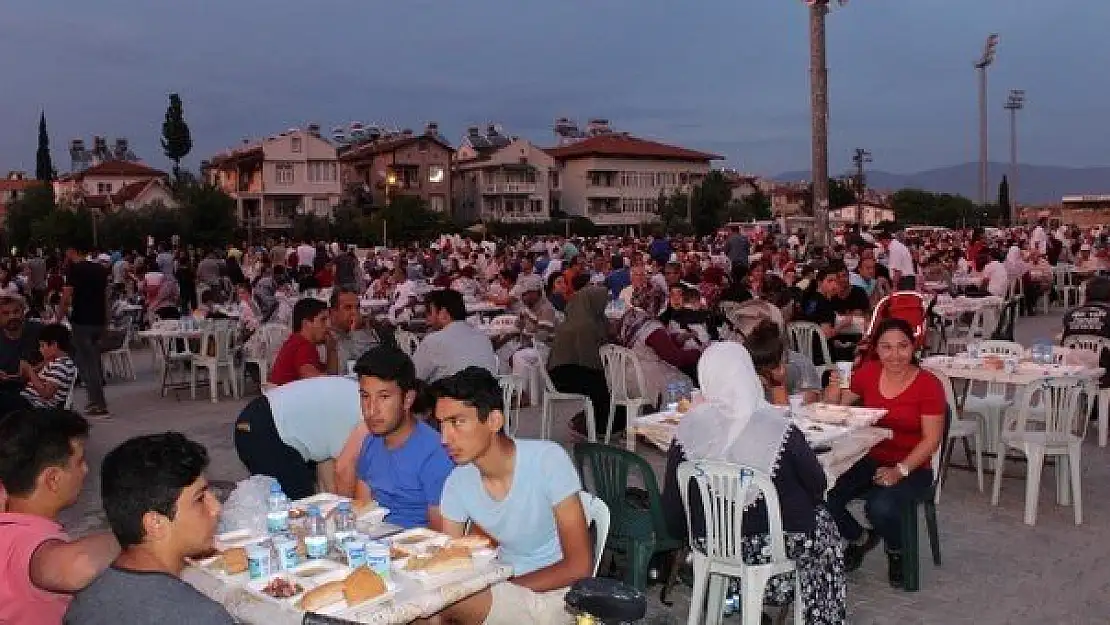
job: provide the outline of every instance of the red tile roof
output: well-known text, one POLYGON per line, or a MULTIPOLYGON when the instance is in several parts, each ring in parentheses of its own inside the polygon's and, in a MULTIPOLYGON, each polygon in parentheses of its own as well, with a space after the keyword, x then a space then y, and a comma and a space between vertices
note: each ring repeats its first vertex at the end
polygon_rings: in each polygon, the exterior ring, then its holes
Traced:
POLYGON ((374 141, 368 141, 340 149, 339 160, 353 160, 376 154, 391 152, 421 140, 430 141, 439 145, 449 152, 454 153, 455 149, 444 138, 437 134, 426 133, 419 135, 384 137, 374 141))
POLYGON ((706 161, 723 159, 722 156, 669 145, 623 134, 609 134, 591 137, 565 146, 544 149, 547 153, 557 160, 563 160, 597 156, 603 157, 693 161, 706 161))
POLYGON ((68 179, 79 179, 90 176, 122 176, 133 177, 137 176, 146 177, 167 177, 167 173, 136 162, 124 161, 106 161, 74 174, 67 176, 68 179))
POLYGON ((24 179, 20 180, 6 179, 0 179, 0 192, 16 190, 17 191, 24 191, 42 183, 35 179, 24 179))

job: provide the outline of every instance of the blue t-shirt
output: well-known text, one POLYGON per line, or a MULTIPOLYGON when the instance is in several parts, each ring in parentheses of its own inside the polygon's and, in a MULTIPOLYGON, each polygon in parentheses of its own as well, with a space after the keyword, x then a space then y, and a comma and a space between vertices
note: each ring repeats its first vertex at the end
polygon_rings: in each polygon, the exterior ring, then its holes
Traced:
POLYGON ((368 435, 364 441, 357 463, 357 474, 360 480, 368 485, 376 501, 391 512, 385 521, 406 528, 427 526, 427 509, 439 505, 445 481, 455 466, 441 444, 439 434, 424 422, 418 420, 412 434, 398 449, 387 449, 383 436, 368 435))
POLYGON ((515 575, 520 576, 552 565, 562 560, 563 556, 554 515, 554 507, 568 497, 576 495, 581 489, 579 476, 566 451, 558 445, 549 441, 517 439, 513 479, 508 494, 501 502, 492 499, 483 486, 478 468, 472 464, 458 466, 448 478, 444 488, 440 510, 445 519, 460 524, 470 519, 500 543, 502 559, 513 567, 515 575))

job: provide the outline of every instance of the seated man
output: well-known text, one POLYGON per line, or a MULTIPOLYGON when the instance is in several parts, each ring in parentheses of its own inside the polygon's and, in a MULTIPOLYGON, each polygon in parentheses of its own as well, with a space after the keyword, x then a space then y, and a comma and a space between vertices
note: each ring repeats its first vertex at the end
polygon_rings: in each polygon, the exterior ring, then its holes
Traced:
MULTIPOLYGON (((247 405, 240 414, 235 425, 234 442, 240 459, 251 474, 261 474, 275 477, 291 500, 314 495, 318 482, 328 491, 335 490, 336 472, 344 469, 331 466, 331 461, 339 456, 352 432, 362 422, 358 396, 358 386, 353 380, 337 376, 317 376, 270 389, 247 405)), ((349 463, 349 472, 353 474, 353 457, 349 463)))
POLYGON ((26 306, 22 296, 5 294, 0 296, 0 415, 16 410, 26 408, 27 404, 19 397, 24 385, 21 374, 23 362, 37 363, 40 359, 37 353, 37 332, 25 322, 26 306))
POLYGON ((292 333, 278 351, 273 364, 269 379, 272 384, 281 385, 297 380, 324 375, 338 367, 336 338, 328 327, 327 303, 312 297, 305 297, 297 302, 293 308, 292 333), (324 343, 326 351, 326 362, 321 359, 317 346, 324 343))
POLYGON ((342 375, 347 373, 347 361, 357 361, 368 349, 382 342, 374 330, 365 327, 360 310, 360 297, 354 289, 343 286, 333 288, 330 301, 331 328, 335 335, 337 356, 335 369, 329 369, 329 374, 342 375))
POLYGON ((123 549, 114 563, 74 597, 65 616, 65 625, 170 625, 174 624, 231 625, 236 623, 225 608, 180 579, 187 558, 204 554, 213 548, 220 507, 203 474, 210 461, 205 448, 174 431, 129 439, 104 457, 101 472, 101 496, 108 523, 123 549))
POLYGON ((20 396, 33 408, 56 408, 64 406, 72 390, 72 386, 77 374, 76 365, 70 357, 71 335, 69 329, 60 324, 51 324, 44 327, 39 334, 40 352, 44 360, 39 366, 33 366, 25 362, 22 366, 22 372, 26 385, 20 396))
POLYGON ((356 366, 363 419, 369 434, 363 440, 358 458, 356 500, 364 501, 374 500, 391 511, 385 521, 407 528, 427 526, 438 530, 442 524, 439 509, 444 482, 455 466, 441 445, 438 434, 424 421, 413 416, 418 383, 412 360, 397 347, 379 346, 364 354, 356 366))
POLYGON ((442 289, 428 294, 425 299, 427 323, 433 331, 422 340, 413 357, 417 375, 420 379, 430 383, 453 374, 471 365, 479 366, 495 374, 497 370, 497 360, 489 337, 466 322, 466 308, 462 294, 450 289, 442 289))
POLYGON ((0 418, 0 623, 56 625, 60 623, 73 593, 83 588, 115 558, 120 549, 111 534, 100 533, 70 542, 57 518, 59 513, 77 501, 86 475, 85 447, 90 427, 84 418, 70 411, 37 411, 23 410, 0 418))
POLYGON ((519 625, 574 622, 565 610, 564 597, 570 584, 592 573, 590 539, 579 493, 581 486, 578 474, 566 452, 557 443, 537 440, 515 440, 505 435, 501 388, 492 374, 482 368, 470 367, 435 384, 436 397, 435 416, 441 427, 443 443, 457 466, 445 483, 441 507, 445 534, 460 537, 468 519, 499 544, 502 558, 514 568, 514 578, 452 605, 441 614, 447 619, 467 623, 519 625))

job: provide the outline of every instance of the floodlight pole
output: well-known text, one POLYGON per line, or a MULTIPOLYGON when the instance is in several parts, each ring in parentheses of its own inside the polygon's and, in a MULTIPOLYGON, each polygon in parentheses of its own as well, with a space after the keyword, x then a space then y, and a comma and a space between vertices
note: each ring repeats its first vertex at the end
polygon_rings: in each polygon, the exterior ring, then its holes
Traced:
POLYGON ((1011 90, 1004 108, 1010 112, 1010 150, 1011 168, 1009 180, 1010 220, 1011 226, 1017 222, 1018 172, 1017 121, 1017 112, 1024 108, 1025 98, 1025 90, 1011 90))
POLYGON ((979 158, 980 162, 979 173, 979 205, 986 206, 988 193, 988 120, 987 97, 987 69, 994 63, 995 53, 999 38, 997 34, 991 34, 987 38, 981 58, 973 65, 979 72, 979 158))

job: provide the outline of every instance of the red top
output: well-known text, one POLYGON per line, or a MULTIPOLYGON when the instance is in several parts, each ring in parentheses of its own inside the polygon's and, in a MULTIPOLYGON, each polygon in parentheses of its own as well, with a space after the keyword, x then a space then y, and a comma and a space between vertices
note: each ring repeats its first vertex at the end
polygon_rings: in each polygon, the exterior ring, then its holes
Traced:
POLYGON ((879 382, 882 366, 879 361, 869 361, 862 364, 852 375, 850 391, 860 397, 864 407, 887 409, 887 414, 875 425, 892 430, 892 438, 883 440, 870 450, 869 456, 884 465, 893 465, 903 460, 922 439, 922 415, 944 415, 946 410, 946 399, 943 387, 938 379, 931 373, 922 369, 906 389, 894 398, 884 397, 879 390, 879 382))
POLYGON ((322 373, 325 369, 325 365, 321 360, 317 347, 298 333, 293 333, 282 345, 275 358, 270 375, 269 382, 275 385, 280 385, 301 379, 300 370, 301 366, 308 364, 315 366, 322 373))

